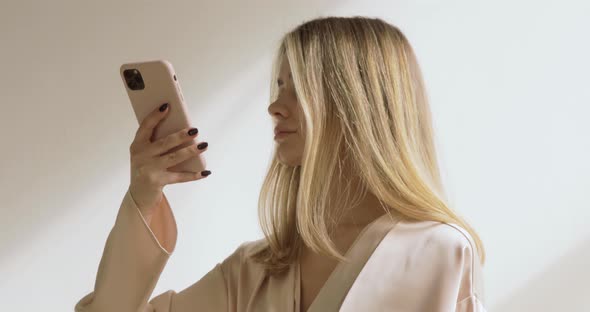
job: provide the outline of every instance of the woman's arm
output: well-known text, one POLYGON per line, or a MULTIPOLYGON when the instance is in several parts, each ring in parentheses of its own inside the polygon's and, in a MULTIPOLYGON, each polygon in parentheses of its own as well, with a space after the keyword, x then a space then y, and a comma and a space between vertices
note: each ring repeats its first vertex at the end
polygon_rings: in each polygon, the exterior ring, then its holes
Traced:
POLYGON ((223 273, 219 263, 202 278, 189 287, 179 293, 169 290, 158 295, 148 302, 162 271, 175 248, 177 236, 176 223, 168 202, 165 196, 148 224, 127 190, 120 207, 115 223, 108 236, 100 262, 93 291, 82 298, 75 305, 75 312, 112 312, 116 311, 135 312, 173 312, 196 311, 227 311, 227 291, 223 273))

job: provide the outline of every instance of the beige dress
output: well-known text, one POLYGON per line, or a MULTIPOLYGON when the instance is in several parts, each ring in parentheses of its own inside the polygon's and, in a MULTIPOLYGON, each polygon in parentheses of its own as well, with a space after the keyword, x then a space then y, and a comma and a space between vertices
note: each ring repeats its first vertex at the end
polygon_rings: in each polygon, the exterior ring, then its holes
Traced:
MULTIPOLYGON (((365 227, 345 255, 352 261, 337 265, 309 308, 308 312, 353 311, 383 311, 418 312, 453 311, 484 311, 482 272, 471 236, 460 226, 428 221, 410 223, 394 220, 384 214, 365 227)), ((163 201, 164 214, 158 217, 158 236, 154 235, 155 229, 149 227, 128 190, 120 206, 115 223, 108 237, 98 269, 94 289, 75 304, 76 312, 107 311, 143 312, 262 311, 300 312, 300 269, 297 263, 292 265, 287 274, 277 277, 266 276, 260 265, 248 259, 247 255, 261 244, 262 240, 245 242, 198 281, 180 292, 169 290, 158 295, 149 300, 162 271, 174 250, 177 234, 176 223, 166 196, 163 201), (168 252, 158 237, 169 242, 168 252)))

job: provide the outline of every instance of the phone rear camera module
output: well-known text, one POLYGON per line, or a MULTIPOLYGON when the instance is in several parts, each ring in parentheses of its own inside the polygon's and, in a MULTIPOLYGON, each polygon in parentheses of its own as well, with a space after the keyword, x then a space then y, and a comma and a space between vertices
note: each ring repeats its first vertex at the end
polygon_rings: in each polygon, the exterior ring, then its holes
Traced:
POLYGON ((142 77, 140 72, 136 69, 126 69, 128 70, 124 70, 123 74, 126 81, 127 86, 132 90, 143 90, 145 87, 144 81, 142 77))

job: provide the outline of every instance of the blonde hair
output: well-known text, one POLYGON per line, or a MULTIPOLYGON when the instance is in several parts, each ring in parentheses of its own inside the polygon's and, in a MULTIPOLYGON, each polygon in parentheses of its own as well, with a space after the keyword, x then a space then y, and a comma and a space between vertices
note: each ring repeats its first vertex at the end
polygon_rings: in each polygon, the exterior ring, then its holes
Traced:
POLYGON ((430 109, 420 69, 411 45, 398 28, 378 18, 354 17, 322 17, 305 22, 283 36, 273 62, 270 101, 274 102, 278 94, 276 83, 281 62, 285 57, 289 62, 296 92, 304 118, 299 124, 305 128, 305 143, 301 166, 288 166, 279 162, 275 153, 272 159, 259 196, 259 220, 265 239, 261 248, 251 255, 254 260, 264 264, 270 274, 283 273, 295 259, 304 241, 314 251, 342 260, 346 260, 336 249, 329 236, 333 224, 325 207, 340 207, 330 200, 329 192, 339 191, 338 203, 349 203, 369 190, 377 197, 387 214, 394 211, 409 220, 427 220, 460 225, 471 235, 479 252, 481 264, 486 261, 482 241, 472 227, 449 207, 441 181, 435 148, 430 109), (348 164, 363 183, 360 190, 348 190, 346 183, 347 177, 338 177, 342 163, 348 164))

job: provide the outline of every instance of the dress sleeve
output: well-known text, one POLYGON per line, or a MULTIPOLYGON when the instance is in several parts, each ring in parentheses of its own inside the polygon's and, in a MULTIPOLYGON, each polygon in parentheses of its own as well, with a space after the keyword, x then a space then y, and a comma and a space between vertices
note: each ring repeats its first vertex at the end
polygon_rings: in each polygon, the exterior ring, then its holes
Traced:
POLYGON ((454 245, 452 258, 455 259, 452 271, 457 272, 458 289, 458 294, 455 309, 456 312, 486 312, 484 304, 484 294, 483 273, 477 248, 470 234, 462 228, 452 225, 462 233, 464 239, 458 240, 459 244, 454 245))
POLYGON ((93 291, 81 298, 75 305, 75 312, 149 312, 222 311, 227 311, 228 299, 225 276, 220 263, 198 281, 180 292, 169 290, 149 299, 164 268, 176 245, 177 233, 176 223, 168 201, 165 195, 149 226, 137 206, 128 189, 119 208, 115 223, 108 236, 99 265, 93 291))
POLYGON ((471 295, 457 303, 456 310, 456 312, 486 312, 486 310, 481 300, 475 295, 471 295))

